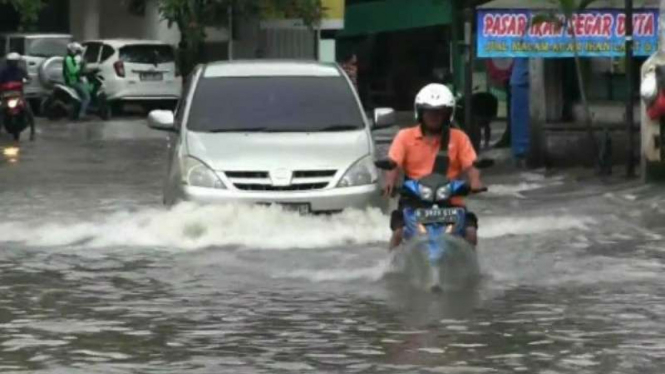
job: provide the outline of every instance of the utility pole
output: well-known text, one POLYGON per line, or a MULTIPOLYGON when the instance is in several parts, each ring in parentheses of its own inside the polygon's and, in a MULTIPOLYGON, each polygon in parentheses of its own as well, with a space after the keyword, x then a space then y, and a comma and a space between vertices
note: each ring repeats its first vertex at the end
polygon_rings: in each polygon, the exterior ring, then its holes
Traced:
POLYGON ((465 101, 464 105, 465 113, 465 129, 470 137, 476 151, 480 152, 480 135, 478 125, 474 119, 473 114, 472 100, 473 90, 474 53, 473 32, 473 26, 475 14, 475 7, 464 8, 463 14, 465 19, 464 26, 465 53, 464 56, 465 61, 464 96, 465 101))
POLYGON ((227 13, 228 20, 227 25, 228 45, 227 43, 228 50, 227 52, 228 56, 228 60, 231 61, 234 59, 234 46, 233 44, 234 34, 233 30, 234 28, 233 5, 234 4, 230 4, 227 9, 228 15, 227 13))
POLYGON ((626 119, 627 139, 628 143, 627 148, 627 167, 626 169, 627 177, 631 178, 635 176, 634 143, 634 100, 634 72, 633 49, 634 45, 633 34, 633 0, 625 0, 626 28, 625 46, 626 62, 626 67, 627 91, 628 96, 626 104, 626 119))

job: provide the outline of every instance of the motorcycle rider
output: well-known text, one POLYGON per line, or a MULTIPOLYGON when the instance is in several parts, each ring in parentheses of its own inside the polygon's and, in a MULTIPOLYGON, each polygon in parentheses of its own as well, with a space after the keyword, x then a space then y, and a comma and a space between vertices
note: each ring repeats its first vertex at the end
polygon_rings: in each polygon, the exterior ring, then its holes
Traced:
POLYGON ((6 57, 6 64, 5 68, 0 71, 0 84, 3 84, 13 82, 22 82, 30 79, 28 74, 20 65, 21 55, 15 52, 10 52, 6 57))
MULTIPOLYGON (((31 81, 27 71, 20 66, 21 59, 21 55, 15 52, 11 52, 6 57, 6 65, 0 72, 0 86, 8 83, 17 82, 23 83, 31 81)), ((28 117, 29 124, 31 128, 31 139, 34 139, 34 116, 29 102, 25 101, 25 112, 28 117)))
POLYGON ((81 104, 78 116, 79 119, 83 118, 87 112, 88 107, 91 99, 89 90, 82 76, 83 70, 83 64, 82 57, 83 47, 78 42, 74 42, 67 45, 67 54, 64 60, 63 67, 63 72, 65 84, 75 90, 81 99, 81 104))
MULTIPOLYGON (((401 130, 394 139, 389 151, 389 157, 399 168, 388 172, 384 193, 387 196, 392 196, 401 169, 407 178, 416 180, 424 177, 432 173, 439 155, 447 156, 447 179, 452 180, 459 179, 466 175, 472 190, 481 190, 483 186, 480 177, 480 171, 474 167, 477 156, 469 137, 462 131, 453 127, 453 123, 456 101, 452 92, 443 84, 431 84, 424 87, 417 95, 415 101, 415 112, 418 123, 413 127, 401 130)), ((402 210, 398 209, 391 215, 391 227, 393 234, 390 243, 391 250, 400 245, 403 237, 404 220, 402 210)), ((467 217, 466 240, 475 246, 477 242, 478 221, 475 214, 468 212, 467 217)), ((453 205, 464 206, 463 198, 452 198, 453 205)))

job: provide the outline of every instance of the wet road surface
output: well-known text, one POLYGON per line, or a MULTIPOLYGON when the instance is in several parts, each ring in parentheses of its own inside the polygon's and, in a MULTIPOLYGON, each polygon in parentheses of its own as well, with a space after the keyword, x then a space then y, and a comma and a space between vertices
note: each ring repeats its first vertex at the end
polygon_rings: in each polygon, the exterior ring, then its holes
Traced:
MULTIPOLYGON (((166 158, 165 135, 147 130, 143 121, 127 120, 98 124, 43 124, 37 142, 23 144, 17 157, 0 157, 0 372, 5 373, 489 373, 662 373, 665 367, 665 290, 662 285, 665 255, 665 197, 661 189, 617 180, 606 184, 595 179, 540 172, 491 173, 486 176, 491 192, 470 202, 481 218, 480 256, 484 277, 479 289, 433 297, 387 280, 387 217, 380 211, 350 212, 330 217, 304 217, 265 208, 179 206, 169 210, 161 206, 161 187, 166 158)), ((7 148, 7 139, 0 139, 0 148, 7 148)))

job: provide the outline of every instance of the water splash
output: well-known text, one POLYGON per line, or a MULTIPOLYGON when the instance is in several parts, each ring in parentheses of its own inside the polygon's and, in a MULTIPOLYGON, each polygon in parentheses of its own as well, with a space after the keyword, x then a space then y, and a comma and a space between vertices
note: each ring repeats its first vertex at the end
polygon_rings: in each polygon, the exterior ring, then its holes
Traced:
POLYGON ((137 212, 123 212, 114 214, 99 222, 47 223, 38 224, 12 223, 0 224, 0 241, 24 243, 33 247, 84 245, 88 248, 119 246, 166 247, 190 250, 212 247, 235 246, 278 249, 331 247, 346 245, 358 245, 385 241, 389 234, 386 217, 378 210, 350 210, 335 216, 303 216, 276 208, 249 206, 200 206, 192 204, 182 204, 170 210, 150 209, 137 212))
MULTIPOLYGON (((87 248, 128 247, 174 248, 188 250, 227 246, 260 249, 279 249, 328 248, 344 246, 360 246, 386 242, 390 233, 388 226, 389 218, 377 209, 365 210, 350 210, 333 216, 303 216, 276 208, 232 205, 220 206, 201 206, 193 204, 181 204, 169 210, 161 209, 147 209, 134 212, 118 212, 100 220, 65 222, 0 222, 0 242, 14 242, 36 247, 50 247, 79 246, 87 248)), ((538 217, 481 217, 480 237, 493 238, 509 235, 533 235, 556 230, 585 229, 594 221, 587 218, 570 216, 542 216, 538 217)))
POLYGON ((516 217, 489 217, 481 220, 481 227, 479 231, 479 236, 486 239, 495 238, 511 235, 534 235, 548 232, 574 229, 579 230, 587 230, 596 222, 593 218, 568 215, 560 215, 558 216, 516 217))

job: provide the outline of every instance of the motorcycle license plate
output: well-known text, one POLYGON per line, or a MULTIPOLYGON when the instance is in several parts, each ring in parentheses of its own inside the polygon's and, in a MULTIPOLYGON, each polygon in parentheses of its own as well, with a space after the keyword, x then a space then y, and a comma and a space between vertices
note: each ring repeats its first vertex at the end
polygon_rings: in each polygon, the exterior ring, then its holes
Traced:
POLYGON ((419 223, 428 224, 434 223, 447 224, 455 224, 458 222, 460 215, 464 210, 460 208, 430 208, 428 209, 420 209, 416 210, 416 219, 419 223))
POLYGON ((162 81, 163 79, 163 74, 161 73, 141 73, 140 75, 140 79, 143 81, 162 81))

